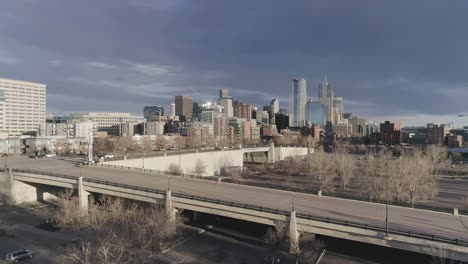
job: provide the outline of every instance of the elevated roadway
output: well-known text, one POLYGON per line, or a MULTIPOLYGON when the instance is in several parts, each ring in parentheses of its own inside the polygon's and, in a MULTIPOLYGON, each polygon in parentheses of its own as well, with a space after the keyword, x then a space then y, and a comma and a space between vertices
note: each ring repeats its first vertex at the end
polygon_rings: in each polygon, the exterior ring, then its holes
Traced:
MULTIPOLYGON (((132 186, 136 188, 147 188, 157 190, 158 194, 153 195, 143 194, 152 199, 163 199, 164 193, 168 188, 169 181, 172 192, 179 194, 173 198, 174 207, 222 215, 271 225, 275 225, 279 221, 287 221, 291 217, 284 213, 292 211, 293 199, 295 211, 298 215, 297 221, 299 230, 338 237, 386 246, 390 246, 425 253, 434 245, 429 243, 433 238, 443 237, 451 240, 449 244, 457 246, 458 241, 468 241, 468 217, 466 216, 393 206, 389 210, 389 229, 397 231, 393 233, 394 240, 390 241, 385 240, 381 228, 385 227, 385 205, 365 202, 297 193, 293 198, 290 192, 194 179, 163 175, 150 174, 133 171, 93 167, 84 167, 80 170, 73 161, 51 160, 18 159, 8 161, 8 168, 26 169, 50 173, 57 173, 77 178, 81 175, 88 192, 102 192, 111 183, 132 186), (424 250, 410 249, 409 245, 418 244, 429 241, 424 250), (412 238, 418 233, 426 235, 426 239, 412 238), (342 223, 359 223, 359 226, 347 226, 342 223), (200 197, 208 201, 202 201, 195 199, 190 199, 191 196, 200 197), (237 208, 245 204, 245 209, 232 209, 233 206, 237 208), (376 226, 381 229, 371 229, 376 226), (92 181, 101 181, 97 183, 92 181)), ((34 175, 18 174, 18 180, 34 182, 34 175)), ((75 181, 61 181, 68 186, 75 186, 75 181)), ((53 185, 54 179, 50 178, 43 183, 53 185)), ((124 186, 120 192, 125 193, 124 186)))

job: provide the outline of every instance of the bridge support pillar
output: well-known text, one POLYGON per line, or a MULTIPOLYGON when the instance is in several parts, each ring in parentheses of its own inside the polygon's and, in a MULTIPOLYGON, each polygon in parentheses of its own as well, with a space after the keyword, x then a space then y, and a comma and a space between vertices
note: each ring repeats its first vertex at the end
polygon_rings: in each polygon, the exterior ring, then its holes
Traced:
POLYGON ((79 177, 78 180, 78 190, 79 206, 82 213, 87 214, 88 212, 88 207, 89 201, 88 197, 90 194, 90 193, 84 190, 83 179, 83 177, 79 177))
POLYGON ((300 235, 297 229, 296 215, 296 211, 291 211, 290 221, 289 226, 289 231, 290 249, 290 253, 294 253, 298 252, 299 248, 299 235, 300 235))
POLYGON ((198 222, 200 219, 200 213, 195 211, 193 211, 193 220, 194 222, 198 222))
POLYGON ((173 223, 175 223, 176 213, 176 209, 172 207, 171 192, 170 190, 166 192, 166 200, 165 207, 166 213, 169 218, 169 220, 173 223))
POLYGON ((270 143, 270 148, 268 154, 268 162, 271 163, 275 163, 275 146, 273 142, 270 143))

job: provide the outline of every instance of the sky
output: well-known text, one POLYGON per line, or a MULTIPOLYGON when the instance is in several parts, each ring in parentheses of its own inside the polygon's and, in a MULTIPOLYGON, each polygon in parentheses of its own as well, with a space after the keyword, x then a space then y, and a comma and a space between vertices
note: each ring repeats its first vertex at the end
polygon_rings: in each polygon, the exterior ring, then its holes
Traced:
POLYGON ((468 117, 458 119, 457 114, 468 112, 468 15, 468 0, 394 0, 390 1, 352 0, 237 0, 233 1, 203 0, 190 1, 184 0, 0 0, 0 77, 40 82, 47 84, 47 112, 54 113, 104 111, 127 112, 142 115, 143 106, 158 104, 168 107, 176 94, 191 95, 199 102, 216 100, 219 88, 228 88, 234 98, 260 106, 277 97, 285 109, 293 78, 303 77, 307 80, 308 96, 317 97, 318 83, 325 77, 334 85, 335 96, 343 96, 345 111, 374 121, 399 120, 405 125, 420 125, 429 122, 453 122, 455 126, 468 125, 468 117))

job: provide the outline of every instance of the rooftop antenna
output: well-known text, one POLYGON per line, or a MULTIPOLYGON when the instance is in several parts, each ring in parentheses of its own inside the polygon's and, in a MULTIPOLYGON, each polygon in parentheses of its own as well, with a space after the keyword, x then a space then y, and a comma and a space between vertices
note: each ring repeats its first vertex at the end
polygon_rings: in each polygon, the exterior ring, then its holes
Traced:
POLYGON ((327 83, 327 75, 325 73, 325 83, 327 83))

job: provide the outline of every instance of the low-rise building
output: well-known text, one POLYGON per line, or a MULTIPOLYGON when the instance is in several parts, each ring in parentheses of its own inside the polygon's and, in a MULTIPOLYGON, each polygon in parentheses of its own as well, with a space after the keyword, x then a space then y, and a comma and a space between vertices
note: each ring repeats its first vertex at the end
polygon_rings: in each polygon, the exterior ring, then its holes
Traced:
POLYGON ((448 147, 451 148, 456 148, 463 147, 463 137, 460 135, 448 135, 448 147))

